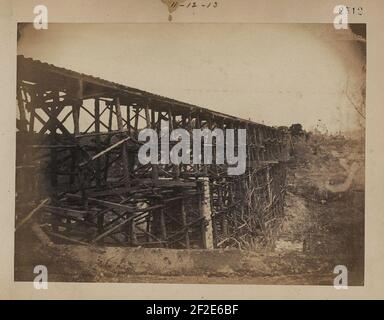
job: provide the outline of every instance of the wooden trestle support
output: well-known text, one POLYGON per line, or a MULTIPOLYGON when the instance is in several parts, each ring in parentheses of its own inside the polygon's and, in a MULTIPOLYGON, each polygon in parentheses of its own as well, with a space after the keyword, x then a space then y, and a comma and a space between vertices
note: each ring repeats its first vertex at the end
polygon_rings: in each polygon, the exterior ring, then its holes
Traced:
POLYGON ((257 241, 268 242, 283 215, 285 184, 285 173, 284 162, 287 158, 287 138, 285 133, 277 129, 149 93, 19 56, 18 61, 17 95, 18 107, 17 132, 16 193, 16 220, 22 219, 31 208, 44 198, 49 197, 51 201, 40 208, 44 229, 54 240, 86 244, 181 248, 212 248, 229 247, 250 248, 257 241), (138 159, 138 150, 142 143, 138 141, 138 132, 144 128, 151 128, 159 132, 162 121, 168 121, 169 129, 184 128, 190 132, 194 129, 247 129, 247 171, 239 176, 228 176, 226 165, 207 165, 139 164, 138 159))

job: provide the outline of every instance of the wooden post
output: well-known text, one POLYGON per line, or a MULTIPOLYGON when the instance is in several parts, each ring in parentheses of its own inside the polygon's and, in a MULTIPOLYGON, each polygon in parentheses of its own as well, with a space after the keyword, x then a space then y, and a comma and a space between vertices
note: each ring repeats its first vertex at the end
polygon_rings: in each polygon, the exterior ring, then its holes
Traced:
MULTIPOLYGON (((95 117, 95 133, 101 133, 100 132, 100 102, 99 98, 96 98, 94 107, 95 107, 94 111, 95 117)), ((105 213, 103 212, 97 216, 97 224, 98 234, 103 234, 104 232, 104 221, 105 213)), ((101 159, 96 159, 96 184, 99 188, 101 185, 101 159)), ((101 146, 100 148, 101 142, 100 135, 98 134, 96 136, 96 144, 97 152, 101 152, 101 146)), ((102 242, 105 240, 101 239, 100 241, 102 242)))
POLYGON ((129 226, 130 242, 131 246, 136 246, 137 244, 136 230, 135 223, 134 219, 133 219, 129 222, 129 226))
MULTIPOLYGON (((35 169, 33 168, 29 169, 28 168, 24 177, 26 179, 25 183, 25 187, 27 188, 29 195, 30 193, 31 198, 35 198, 39 191, 38 183, 38 179, 30 179, 29 177, 35 177, 37 178, 36 173, 37 173, 35 169)), ((29 136, 33 137, 34 136, 35 110, 36 93, 33 90, 33 94, 31 94, 31 102, 29 105, 31 111, 30 112, 30 117, 28 131, 29 129, 29 136)), ((32 154, 28 152, 24 152, 23 156, 25 159, 26 163, 28 163, 33 162, 33 158, 32 154)))
MULTIPOLYGON (((221 220, 221 224, 222 234, 223 236, 227 236, 228 235, 227 228, 228 225, 227 220, 227 215, 222 213, 221 220)), ((223 212, 223 205, 224 199, 222 189, 221 187, 218 187, 218 191, 217 193, 219 205, 220 211, 223 212)))
MULTIPOLYGON (((80 113, 80 109, 79 102, 75 102, 72 106, 72 111, 74 134, 75 136, 80 134, 79 117, 80 113)), ((71 171, 74 173, 80 160, 80 153, 78 148, 74 149, 76 150, 71 151, 72 153, 72 158, 71 171)), ((70 178, 70 182, 71 188, 75 182, 75 176, 71 174, 70 178)), ((82 175, 80 173, 79 175, 79 184, 82 185, 83 183, 82 178, 81 180, 82 175)))
MULTIPOLYGON (((124 179, 126 183, 125 183, 127 187, 130 187, 129 179, 130 177, 129 171, 128 154, 126 143, 125 142, 122 146, 122 158, 124 175, 124 179)), ((123 123, 121 111, 120 101, 119 97, 115 97, 115 105, 117 118, 117 122, 118 130, 123 133, 123 123)))
POLYGON ((126 115, 127 127, 128 135, 131 136, 131 126, 130 121, 131 123, 130 108, 131 108, 129 104, 125 107, 127 108, 126 111, 126 115))
POLYGON ((181 199, 181 213, 183 226, 185 229, 185 244, 187 249, 191 248, 190 247, 189 231, 188 229, 190 228, 186 227, 187 223, 187 217, 185 207, 185 200, 183 199, 181 199))
MULTIPOLYGON (((174 123, 175 125, 174 117, 172 111, 172 107, 173 106, 169 107, 168 112, 169 127, 170 135, 174 129, 174 123)), ((175 180, 179 180, 180 174, 180 169, 179 165, 174 164, 172 165, 173 171, 173 179, 175 180)))
MULTIPOLYGON (((164 210, 162 207, 160 210, 160 223, 161 239, 162 241, 166 241, 167 237, 166 226, 165 219, 164 210)), ((164 245, 165 248, 167 246, 165 242, 164 245)))
MULTIPOLYGON (((152 108, 151 113, 151 120, 149 117, 149 110, 148 106, 146 106, 145 111, 147 124, 147 128, 151 128, 152 126, 152 129, 156 130, 155 112, 154 111, 152 108)), ((151 165, 152 173, 152 179, 155 181, 157 181, 159 177, 158 174, 158 166, 157 164, 153 164, 151 165)), ((149 99, 148 105, 150 105, 150 101, 149 99)))
POLYGON ((201 231, 202 235, 203 247, 207 249, 214 249, 213 233, 212 222, 211 214, 212 214, 211 210, 210 191, 209 182, 209 178, 203 178, 202 180, 198 181, 199 185, 200 196, 199 203, 200 215, 204 218, 202 222, 201 231))
POLYGON ((33 102, 31 105, 30 119, 29 122, 29 133, 33 134, 34 130, 35 116, 35 105, 33 102))
MULTIPOLYGON (((128 152, 126 142, 124 142, 121 147, 122 153, 123 174, 126 188, 130 188, 130 183, 129 179, 130 179, 129 167, 128 152)), ((131 246, 136 246, 137 242, 136 235, 135 221, 132 219, 127 226, 127 227, 122 228, 126 230, 125 231, 127 238, 129 234, 129 241, 131 246)), ((121 111, 120 98, 117 96, 114 100, 116 112, 118 130, 123 133, 124 129, 123 124, 123 120, 121 111)))
POLYGON ((72 107, 73 112, 72 113, 73 117, 74 131, 74 135, 76 136, 80 134, 79 118, 80 112, 80 102, 77 101, 72 107))
MULTIPOLYGON (((95 133, 101 133, 100 132, 100 100, 97 98, 95 98, 94 112, 95 118, 95 133)), ((99 159, 96 159, 96 183, 97 187, 101 187, 101 159, 97 158, 99 159)), ((100 146, 101 142, 100 135, 98 134, 96 136, 96 144, 97 152, 101 152, 100 146)))
MULTIPOLYGON (((59 97, 59 93, 57 92, 54 97, 53 100, 53 104, 51 108, 50 119, 47 121, 51 121, 50 127, 49 127, 52 140, 52 145, 56 145, 58 137, 57 132, 57 126, 53 118, 57 116, 59 112, 58 110, 59 106, 58 107, 59 97)), ((53 198, 53 202, 57 202, 57 189, 58 185, 57 164, 58 159, 57 154, 57 149, 52 147, 51 152, 51 183, 53 190, 54 195, 53 198)))
POLYGON ((137 106, 136 105, 135 112, 135 120, 134 124, 135 132, 138 136, 139 117, 140 115, 140 108, 137 106))
POLYGON ((147 242, 150 242, 151 240, 151 235, 150 237, 151 231, 151 221, 152 211, 149 211, 146 218, 146 226, 147 238, 147 242))
MULTIPOLYGON (((74 128, 74 134, 75 136, 80 135, 80 107, 82 102, 81 100, 77 100, 72 107, 73 122, 74 128)), ((83 205, 85 210, 87 211, 88 209, 88 204, 86 190, 86 185, 87 179, 86 174, 84 171, 84 169, 80 169, 79 176, 80 187, 82 196, 83 205)), ((76 151, 75 162, 77 165, 80 160, 80 150, 78 149, 76 151)), ((85 218, 88 219, 88 213, 85 218)))
POLYGON ((102 234, 104 231, 104 213, 102 213, 97 216, 97 224, 98 234, 102 234))
MULTIPOLYGON (((113 106, 111 102, 107 102, 107 108, 109 109, 108 128, 108 132, 110 132, 114 129, 112 128, 113 112, 113 106)), ((107 184, 108 178, 108 173, 109 169, 110 161, 109 162, 110 157, 109 153, 107 153, 105 162, 104 173, 104 179, 107 184)), ((110 145, 112 136, 110 134, 107 139, 107 144, 110 145)))
POLYGON ((268 194, 269 204, 272 205, 273 201, 273 196, 271 188, 271 184, 270 169, 270 165, 268 165, 266 169, 266 176, 267 184, 268 194))
POLYGON ((27 125, 26 114, 23 101, 21 88, 19 84, 18 86, 17 91, 17 97, 19 112, 20 119, 19 126, 19 130, 25 132, 27 132, 27 125))

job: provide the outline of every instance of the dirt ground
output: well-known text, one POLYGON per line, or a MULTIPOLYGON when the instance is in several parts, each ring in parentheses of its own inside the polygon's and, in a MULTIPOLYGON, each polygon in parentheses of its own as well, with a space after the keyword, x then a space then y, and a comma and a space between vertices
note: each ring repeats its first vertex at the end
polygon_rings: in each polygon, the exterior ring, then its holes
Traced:
POLYGON ((285 216, 274 247, 261 251, 242 251, 234 249, 221 250, 180 250, 112 247, 96 248, 78 245, 53 244, 35 222, 16 235, 15 262, 15 281, 31 281, 35 275, 32 270, 35 265, 42 264, 48 267, 50 281, 105 282, 195 283, 238 284, 305 284, 332 285, 334 277, 333 270, 336 265, 345 265, 348 269, 349 285, 363 285, 364 281, 364 145, 362 141, 354 141, 339 137, 313 135, 307 142, 304 137, 293 140, 294 155, 288 165, 287 179, 288 185, 286 197, 285 216))
POLYGON ((295 158, 288 167, 288 191, 285 210, 286 216, 275 250, 279 250, 279 244, 295 244, 309 258, 314 262, 320 264, 326 261, 331 261, 336 265, 344 265, 348 268, 350 285, 363 285, 364 281, 364 207, 365 203, 364 194, 364 142, 360 140, 348 140, 342 137, 319 136, 314 136, 307 142, 299 139, 295 144, 295 158))

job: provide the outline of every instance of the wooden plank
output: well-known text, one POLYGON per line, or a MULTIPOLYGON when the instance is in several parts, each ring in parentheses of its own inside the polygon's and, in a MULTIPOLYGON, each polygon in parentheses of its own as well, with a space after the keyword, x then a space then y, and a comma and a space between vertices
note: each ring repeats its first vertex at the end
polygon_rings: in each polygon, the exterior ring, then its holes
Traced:
POLYGON ((47 198, 43 200, 42 200, 39 205, 32 210, 29 214, 16 225, 15 231, 19 230, 22 226, 30 220, 42 207, 50 201, 50 200, 51 199, 47 198))
POLYGON ((131 139, 132 138, 128 137, 121 140, 110 146, 104 150, 93 156, 88 160, 84 162, 81 163, 80 166, 84 166, 90 162, 91 162, 99 158, 104 155, 131 139))
MULTIPOLYGON (((136 208, 129 206, 113 202, 107 201, 102 200, 90 197, 89 196, 88 200, 91 204, 92 203, 100 205, 114 209, 121 210, 127 210, 130 212, 137 212, 136 208)), ((66 194, 67 197, 75 199, 79 199, 83 198, 79 195, 73 194, 66 194)))
POLYGON ((111 228, 105 232, 98 236, 94 239, 90 242, 92 243, 95 243, 112 233, 119 228, 124 226, 129 223, 129 222, 135 218, 135 216, 131 216, 122 222, 111 228))
POLYGON ((81 218, 82 217, 86 214, 86 211, 83 211, 71 209, 63 207, 54 206, 50 205, 45 205, 44 207, 45 209, 54 211, 66 214, 74 214, 77 218, 81 218))

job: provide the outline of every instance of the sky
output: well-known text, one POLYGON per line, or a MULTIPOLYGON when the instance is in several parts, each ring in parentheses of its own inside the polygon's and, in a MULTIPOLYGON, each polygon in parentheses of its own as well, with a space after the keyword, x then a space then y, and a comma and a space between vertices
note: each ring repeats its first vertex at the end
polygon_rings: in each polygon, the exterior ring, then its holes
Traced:
POLYGON ((35 30, 32 24, 23 29, 18 45, 18 53, 58 66, 99 77, 126 85, 261 123, 277 126, 300 123, 307 129, 318 127, 331 133, 355 131, 361 128, 361 119, 349 99, 358 104, 362 102, 361 87, 366 79, 363 70, 365 58, 361 50, 351 38, 351 30, 335 30, 332 24, 84 24, 61 24, 51 23, 46 30, 35 30))

